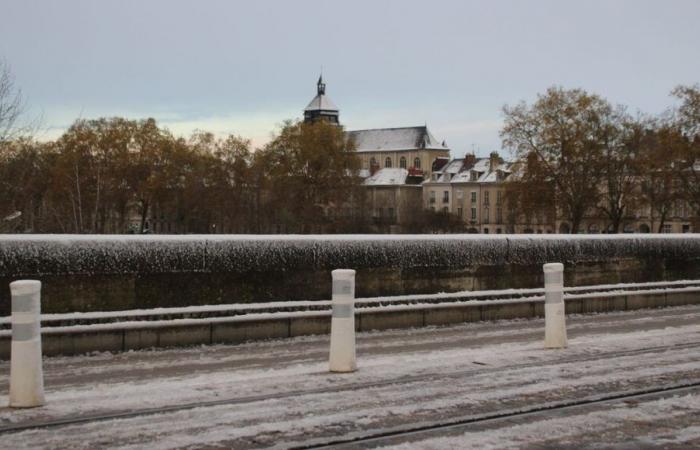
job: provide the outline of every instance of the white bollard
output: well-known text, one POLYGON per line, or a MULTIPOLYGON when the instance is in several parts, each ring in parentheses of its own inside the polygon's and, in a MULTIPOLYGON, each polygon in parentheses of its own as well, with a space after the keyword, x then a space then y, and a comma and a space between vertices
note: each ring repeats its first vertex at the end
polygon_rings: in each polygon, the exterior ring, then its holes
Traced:
POLYGON ((9 406, 21 408, 42 406, 45 402, 43 380, 40 311, 40 300, 41 282, 34 280, 21 280, 10 283, 12 299, 12 336, 11 349, 9 406))
POLYGON ((567 347, 567 338, 565 318, 565 304, 563 298, 563 274, 564 266, 560 263, 551 263, 543 265, 545 284, 545 348, 563 348, 567 347))
POLYGON ((352 372, 356 370, 355 331, 354 303, 355 295, 355 271, 347 269, 332 270, 332 309, 331 336, 329 360, 330 372, 352 372))

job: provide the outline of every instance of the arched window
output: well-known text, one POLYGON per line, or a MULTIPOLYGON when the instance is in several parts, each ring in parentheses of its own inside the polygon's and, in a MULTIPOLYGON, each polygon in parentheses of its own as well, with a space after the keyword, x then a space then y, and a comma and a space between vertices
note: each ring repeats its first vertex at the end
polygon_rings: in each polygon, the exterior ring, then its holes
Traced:
POLYGON ((385 160, 385 168, 391 168, 392 166, 392 162, 390 157, 387 157, 385 160))
POLYGON ((373 156, 370 160, 370 169, 371 167, 375 167, 377 166, 377 162, 375 158, 373 156))
POLYGON ((406 159, 405 157, 401 157, 400 160, 400 168, 405 169, 406 169, 406 159))
POLYGON ((414 168, 419 169, 421 168, 421 161, 419 157, 416 157, 414 160, 414 168))

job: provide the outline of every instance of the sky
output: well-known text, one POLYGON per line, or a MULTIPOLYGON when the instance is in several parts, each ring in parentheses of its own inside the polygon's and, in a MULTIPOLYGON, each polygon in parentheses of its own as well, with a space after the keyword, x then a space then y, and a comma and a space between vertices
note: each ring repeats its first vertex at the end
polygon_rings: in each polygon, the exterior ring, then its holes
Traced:
POLYGON ((262 146, 286 119, 301 118, 303 109, 314 95, 321 68, 329 97, 339 106, 341 123, 348 129, 427 125, 438 139, 445 140, 456 158, 471 150, 482 156, 501 148, 502 106, 533 100, 551 85, 585 89, 637 111, 658 115, 674 103, 668 93, 675 85, 700 83, 700 0, 481 1, 451 0, 412 1, 208 0, 124 0, 102 1, 0 0, 0 56, 9 64, 25 96, 29 114, 43 116, 41 138, 55 138, 76 119, 119 116, 135 119, 153 117, 177 135, 187 135, 196 129, 241 135, 262 146))

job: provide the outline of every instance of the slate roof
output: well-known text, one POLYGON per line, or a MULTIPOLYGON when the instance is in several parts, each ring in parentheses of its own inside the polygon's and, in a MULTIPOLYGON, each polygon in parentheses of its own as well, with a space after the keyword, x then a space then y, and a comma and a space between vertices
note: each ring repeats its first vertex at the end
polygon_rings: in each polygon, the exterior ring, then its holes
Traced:
POLYGON ((339 110, 337 106, 333 103, 327 95, 323 94, 319 94, 315 96, 304 110, 305 111, 325 111, 338 112, 339 110))
POLYGON ((435 180, 426 180, 426 182, 451 183, 468 182, 491 183, 499 181, 497 174, 500 171, 507 175, 512 172, 514 163, 509 162, 505 162, 496 166, 492 172, 490 169, 490 158, 478 158, 470 169, 463 169, 464 159, 453 159, 441 170, 433 173, 438 178, 435 180), (472 173, 476 175, 472 180, 472 173))
POLYGON ((356 145, 356 151, 360 152, 377 151, 394 151, 409 150, 430 149, 449 150, 449 148, 441 144, 430 132, 426 126, 417 126, 413 127, 389 128, 348 131, 347 134, 348 138, 353 139, 356 145))
POLYGON ((405 184, 408 171, 402 168, 384 168, 379 170, 373 175, 367 178, 364 182, 365 185, 374 186, 401 185, 405 184))

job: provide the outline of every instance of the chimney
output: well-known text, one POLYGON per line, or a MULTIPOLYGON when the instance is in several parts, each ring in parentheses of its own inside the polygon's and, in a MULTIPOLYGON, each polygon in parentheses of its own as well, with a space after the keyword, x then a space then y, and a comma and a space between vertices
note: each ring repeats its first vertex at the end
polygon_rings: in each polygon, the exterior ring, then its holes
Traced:
POLYGON ((468 153, 464 156, 462 168, 459 170, 462 171, 468 170, 472 168, 473 168, 476 162, 476 156, 472 153, 468 153))
POLYGON ((499 155, 496 151, 494 151, 490 153, 489 158, 489 172, 491 172, 495 171, 498 166, 502 163, 502 161, 499 155))

